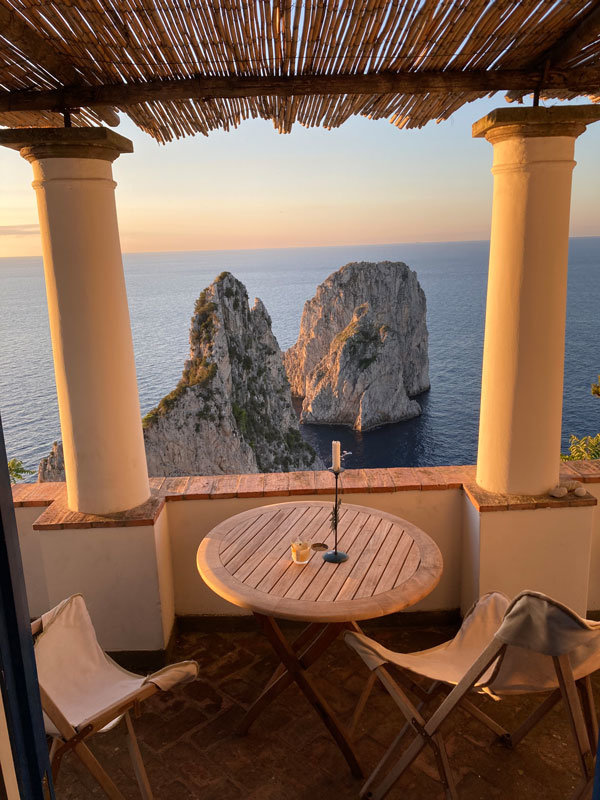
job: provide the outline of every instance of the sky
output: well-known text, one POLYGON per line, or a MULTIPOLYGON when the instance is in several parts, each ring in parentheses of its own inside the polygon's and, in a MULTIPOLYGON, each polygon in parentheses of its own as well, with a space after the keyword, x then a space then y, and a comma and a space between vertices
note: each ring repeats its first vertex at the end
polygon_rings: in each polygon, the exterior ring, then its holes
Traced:
MULTIPOLYGON (((134 154, 121 156, 113 165, 122 248, 123 252, 233 249, 434 241, 480 240, 489 238, 492 189, 492 146, 484 140, 471 138, 471 124, 496 107, 506 105, 501 94, 464 106, 443 124, 430 123, 421 130, 399 130, 385 120, 352 119, 333 131, 296 125, 291 134, 279 135, 269 121, 249 120, 232 132, 214 132, 207 138, 200 135, 162 146, 134 126, 124 114, 117 131, 133 140, 134 154)), ((41 249, 30 165, 14 151, 0 148, 0 253, 2 257, 40 255, 41 249)), ((571 236, 600 236, 600 122, 591 126, 577 141, 571 216, 571 236)))

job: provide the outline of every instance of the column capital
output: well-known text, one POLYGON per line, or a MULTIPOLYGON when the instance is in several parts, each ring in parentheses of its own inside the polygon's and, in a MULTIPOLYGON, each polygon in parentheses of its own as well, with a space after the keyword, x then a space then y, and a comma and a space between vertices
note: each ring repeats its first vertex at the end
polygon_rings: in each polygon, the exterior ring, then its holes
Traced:
POLYGON ((81 158, 114 161, 121 153, 133 153, 133 143, 125 137, 109 129, 102 127, 67 127, 63 128, 24 128, 0 130, 0 145, 20 152, 21 156, 31 162, 47 158, 81 158))
POLYGON ((600 120, 600 105, 589 104, 573 106, 499 108, 497 108, 473 124, 471 133, 474 138, 485 138, 492 144, 509 138, 554 137, 571 137, 575 138, 585 131, 587 125, 600 120))

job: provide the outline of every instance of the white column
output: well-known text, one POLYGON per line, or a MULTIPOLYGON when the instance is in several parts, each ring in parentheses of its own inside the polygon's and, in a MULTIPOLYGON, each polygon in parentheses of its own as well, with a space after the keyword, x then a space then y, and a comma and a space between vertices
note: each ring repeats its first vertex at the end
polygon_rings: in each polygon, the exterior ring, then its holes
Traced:
POLYGON ((577 107, 498 109, 473 125, 473 135, 489 140, 494 146, 494 186, 481 399, 477 483, 488 491, 511 494, 543 494, 558 483, 562 408, 568 245, 571 184, 575 140, 588 123, 600 118, 600 108, 581 105, 577 107))
POLYGON ((0 131, 0 143, 18 150, 33 166, 42 241, 48 305, 65 464, 69 509, 88 513, 109 514, 138 506, 150 497, 130 324, 118 229, 111 162, 121 153, 134 150, 130 141, 107 129, 65 129, 0 131))

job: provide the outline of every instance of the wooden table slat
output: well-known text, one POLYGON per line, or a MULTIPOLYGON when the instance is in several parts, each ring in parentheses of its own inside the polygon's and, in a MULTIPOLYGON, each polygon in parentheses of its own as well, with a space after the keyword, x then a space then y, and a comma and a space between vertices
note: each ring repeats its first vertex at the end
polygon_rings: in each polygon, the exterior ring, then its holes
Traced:
POLYGON ((420 554, 417 547, 413 543, 402 568, 399 573, 395 583, 396 586, 402 584, 412 576, 419 566, 421 561, 420 554))
MULTIPOLYGON (((270 570, 261 581, 255 586, 259 590, 279 596, 279 593, 276 588, 285 575, 292 566, 299 568, 291 559, 291 549, 289 546, 276 562, 270 565, 270 570)), ((311 518, 305 526, 297 530, 296 534, 297 538, 306 539, 312 539, 314 534, 326 520, 327 514, 325 509, 320 508, 311 518)))
MULTIPOLYGON (((283 562, 288 561, 288 568, 284 570, 277 582, 272 587, 270 593, 276 597, 285 597, 288 590, 301 575, 306 566, 310 566, 310 561, 321 557, 318 552, 312 550, 309 562, 305 565, 297 564, 292 561, 289 552, 282 554, 280 561, 279 571, 283 562)), ((307 528, 302 537, 310 541, 321 541, 323 538, 329 526, 329 516, 328 509, 323 508, 307 528)))
MULTIPOLYGON (((276 574, 271 574, 283 560, 280 557, 274 565, 273 560, 265 559, 259 564, 253 570, 244 581, 245 585, 255 588, 262 584, 262 588, 271 582, 274 585, 281 575, 282 571, 276 574)), ((298 509, 286 520, 284 537, 280 540, 280 544, 284 539, 291 548, 291 528, 293 527, 295 536, 300 530, 300 535, 310 522, 318 514, 318 509, 306 508, 308 509, 298 509), (296 512, 300 512, 297 518, 296 512)), ((286 567, 288 563, 286 559, 285 563, 286 567)))
POLYGON ((222 562, 233 575, 239 565, 245 562, 248 557, 270 532, 292 512, 291 509, 286 511, 279 511, 275 513, 262 515, 256 519, 255 523, 247 528, 243 533, 231 532, 224 542, 227 552, 222 555, 222 562))
POLYGON ((414 540, 400 528, 401 532, 397 540, 395 549, 375 588, 376 593, 386 592, 392 589, 395 585, 399 574, 403 566, 414 541, 414 540))
MULTIPOLYGON (((322 557, 322 553, 316 552, 311 559, 308 564, 303 567, 300 575, 285 595, 287 598, 300 599, 313 583, 318 583, 318 579, 320 575, 324 575, 324 580, 327 581, 331 575, 331 564, 327 564, 322 557)), ((352 527, 357 514, 350 512, 346 509, 342 508, 338 525, 338 544, 340 549, 342 549, 341 542, 346 531, 352 527)), ((331 548, 333 547, 332 534, 330 527, 328 533, 329 543, 331 548)))
POLYGON ((235 555, 227 564, 228 569, 237 580, 243 582, 243 578, 239 578, 237 575, 238 570, 243 568, 250 558, 252 558, 256 550, 264 546, 269 550, 272 546, 271 540, 274 534, 276 535, 281 525, 290 517, 294 510, 272 515, 260 529, 256 531, 252 537, 235 555))
POLYGON ((384 521, 380 519, 379 524, 357 560, 355 566, 338 593, 335 599, 340 601, 349 600, 353 598, 372 567, 378 553, 385 542, 386 536, 389 530, 384 521))
POLYGON ((360 530, 359 534, 348 549, 349 558, 347 561, 337 565, 332 572, 331 578, 325 586, 317 599, 319 601, 335 601, 340 590, 353 570, 354 570, 374 532, 381 522, 381 518, 374 515, 369 515, 366 521, 360 530))
MULTIPOLYGON (((361 530, 369 517, 365 514, 358 512, 348 516, 349 521, 348 524, 339 528, 338 543, 338 549, 346 553, 351 548, 354 541, 360 534, 361 530)), ((331 565, 323 561, 323 567, 307 587, 301 598, 306 601, 316 601, 326 584, 331 580, 331 565)))
MULTIPOLYGON (((280 556, 280 550, 290 544, 291 537, 289 531, 297 524, 301 523, 303 517, 307 517, 307 523, 311 520, 307 509, 295 509, 285 519, 273 521, 275 526, 268 536, 263 537, 261 531, 260 538, 264 540, 254 550, 242 565, 233 572, 237 580, 246 582, 251 574, 258 568, 264 565, 268 569, 280 556)), ((253 539, 250 545, 255 544, 253 539)))
MULTIPOLYGON (((262 527, 265 514, 259 514, 261 515, 241 520, 238 525, 231 527, 224 526, 222 530, 222 539, 220 545, 220 559, 223 564, 227 564, 229 560, 233 557, 240 547, 254 535, 254 532, 262 527)), ((278 510, 272 509, 272 515, 276 514, 278 510)))
POLYGON ((388 535, 392 527, 392 523, 388 521, 384 522, 385 528, 385 538, 368 571, 353 596, 356 597, 372 597, 385 569, 391 558, 397 542, 394 538, 388 535))

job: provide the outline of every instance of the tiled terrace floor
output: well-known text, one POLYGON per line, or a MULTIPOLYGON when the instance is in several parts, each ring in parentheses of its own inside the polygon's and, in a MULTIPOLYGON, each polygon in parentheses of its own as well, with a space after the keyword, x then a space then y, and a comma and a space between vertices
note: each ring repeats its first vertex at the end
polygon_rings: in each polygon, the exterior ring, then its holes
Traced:
MULTIPOLYGON (((258 632, 215 633, 180 633, 173 659, 195 658, 200 664, 200 679, 169 694, 158 695, 145 703, 142 716, 135 723, 156 800, 356 800, 360 783, 351 777, 345 763, 317 715, 295 687, 290 687, 259 719, 247 737, 237 737, 233 732, 236 723, 277 665, 268 644, 258 632)), ((576 784, 576 766, 567 721, 559 707, 512 752, 495 743, 492 733, 459 710, 451 726, 446 725, 446 742, 462 800, 525 799, 564 800, 576 784)), ((341 717, 349 718, 366 675, 363 665, 339 640, 310 671, 341 717)), ((383 690, 376 688, 369 702, 358 733, 357 748, 366 770, 372 770, 401 723, 400 713, 383 690)), ((128 798, 139 798, 129 762, 123 723, 114 731, 95 738, 92 748, 128 798)), ((392 800, 436 800, 443 797, 433 759, 427 750, 388 796, 392 800)), ((366 630, 391 647, 408 650, 432 646, 454 635, 453 627, 418 628, 390 625, 371 628, 366 630)), ((105 796, 71 754, 64 760, 58 787, 58 800, 82 800, 105 796)), ((498 702, 482 697, 476 701, 490 708, 502 725, 513 726, 536 704, 530 700, 515 699, 498 702)))

